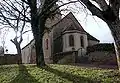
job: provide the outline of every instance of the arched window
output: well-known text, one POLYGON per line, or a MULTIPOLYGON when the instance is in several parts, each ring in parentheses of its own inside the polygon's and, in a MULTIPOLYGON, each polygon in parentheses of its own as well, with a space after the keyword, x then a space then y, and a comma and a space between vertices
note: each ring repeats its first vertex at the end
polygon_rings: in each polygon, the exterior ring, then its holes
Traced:
POLYGON ((74 37, 75 36, 71 35, 69 37, 69 46, 74 46, 74 37))
POLYGON ((85 48, 84 47, 84 37, 82 36, 80 37, 81 47, 85 48))
POLYGON ((48 39, 46 39, 46 50, 48 50, 48 39))

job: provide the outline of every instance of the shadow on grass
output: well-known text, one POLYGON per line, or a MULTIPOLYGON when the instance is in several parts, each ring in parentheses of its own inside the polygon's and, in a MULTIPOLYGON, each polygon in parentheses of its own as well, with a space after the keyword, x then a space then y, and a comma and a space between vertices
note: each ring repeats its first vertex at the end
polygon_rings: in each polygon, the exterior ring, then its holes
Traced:
POLYGON ((14 79, 10 82, 8 83, 41 83, 39 82, 35 79, 34 78, 34 77, 29 74, 25 66, 21 64, 19 66, 19 73, 16 77, 15 79, 14 79))
POLYGON ((58 70, 48 67, 50 66, 46 66, 42 68, 49 72, 53 73, 63 78, 73 82, 74 83, 101 83, 101 81, 96 81, 89 78, 75 75, 65 72, 62 72, 58 70))

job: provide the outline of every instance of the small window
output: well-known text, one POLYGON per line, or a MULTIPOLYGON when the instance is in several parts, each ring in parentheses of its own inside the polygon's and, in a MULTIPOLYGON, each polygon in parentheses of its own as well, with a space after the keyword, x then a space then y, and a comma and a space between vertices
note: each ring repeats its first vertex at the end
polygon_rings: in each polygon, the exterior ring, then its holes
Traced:
POLYGON ((84 37, 82 36, 80 37, 81 47, 85 48, 84 47, 84 37))
POLYGON ((34 49, 35 47, 35 45, 32 45, 31 48, 34 49))
POLYGON ((48 39, 46 39, 46 50, 48 50, 48 39))
POLYGON ((69 37, 69 46, 74 46, 74 37, 75 36, 71 35, 69 37))

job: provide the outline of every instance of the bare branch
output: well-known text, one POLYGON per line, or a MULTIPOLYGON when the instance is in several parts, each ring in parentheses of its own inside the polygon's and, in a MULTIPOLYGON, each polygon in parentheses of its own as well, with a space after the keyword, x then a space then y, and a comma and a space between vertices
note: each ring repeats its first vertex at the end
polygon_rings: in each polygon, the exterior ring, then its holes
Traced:
POLYGON ((15 28, 15 26, 11 23, 10 22, 5 16, 0 9, 0 13, 4 19, 11 27, 15 28))
POLYGON ((105 21, 107 20, 103 17, 103 12, 98 8, 94 5, 88 0, 78 0, 81 4, 81 1, 85 4, 90 11, 91 11, 92 15, 94 15, 100 18, 105 21))
POLYGON ((24 0, 20 0, 26 3, 27 4, 29 4, 28 1, 24 0))

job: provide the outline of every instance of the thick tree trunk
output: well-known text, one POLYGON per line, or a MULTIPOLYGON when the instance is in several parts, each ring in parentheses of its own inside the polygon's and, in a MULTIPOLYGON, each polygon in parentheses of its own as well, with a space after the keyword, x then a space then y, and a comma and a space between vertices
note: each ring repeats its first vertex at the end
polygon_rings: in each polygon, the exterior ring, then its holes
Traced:
POLYGON ((38 34, 35 38, 35 42, 36 50, 36 60, 37 66, 41 66, 39 67, 45 66, 44 56, 43 52, 42 43, 42 36, 43 38, 42 34, 38 34))
POLYGON ((114 43, 116 55, 118 66, 119 72, 120 70, 120 20, 116 20, 115 22, 109 23, 111 22, 107 23, 110 29, 113 36, 115 42, 114 43))
POLYGON ((37 5, 37 0, 28 0, 31 11, 31 24, 33 35, 35 40, 36 54, 36 63, 38 67, 41 67, 45 65, 44 58, 43 50, 42 47, 42 39, 44 30, 45 22, 44 18, 39 18, 41 17, 38 13, 37 7, 36 3, 37 5))
POLYGON ((44 29, 44 24, 45 24, 43 20, 44 19, 36 16, 32 16, 31 25, 32 25, 32 29, 35 41, 36 53, 36 62, 37 66, 41 67, 44 66, 45 66, 44 56, 43 51, 42 45, 42 41, 44 29))

